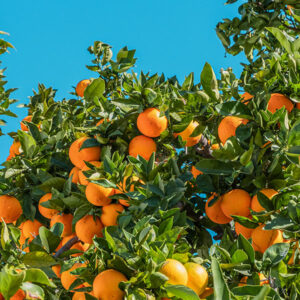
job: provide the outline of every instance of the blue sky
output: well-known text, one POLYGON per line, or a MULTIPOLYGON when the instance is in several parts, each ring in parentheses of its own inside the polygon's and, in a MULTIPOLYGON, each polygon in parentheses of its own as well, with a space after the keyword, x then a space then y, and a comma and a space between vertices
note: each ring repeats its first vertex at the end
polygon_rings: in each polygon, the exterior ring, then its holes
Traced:
MULTIPOLYGON (((22 103, 26 103, 33 90, 37 90, 38 82, 58 89, 57 99, 68 98, 68 94, 80 79, 93 77, 95 73, 89 71, 85 67, 90 61, 92 57, 86 50, 96 39, 112 45, 114 54, 123 46, 136 50, 137 61, 135 70, 156 73, 164 73, 169 77, 176 75, 180 80, 193 71, 197 81, 205 62, 209 62, 213 67, 218 77, 220 67, 226 68, 231 66, 237 75, 241 70, 240 62, 243 57, 225 56, 225 52, 215 33, 215 26, 223 18, 227 17, 231 18, 237 15, 237 5, 224 5, 225 0, 212 0, 208 1, 200 0, 153 0, 149 1, 133 0, 113 0, 109 1, 91 0, 87 2, 75 0, 65 0, 39 1, 35 0, 21 1, 12 0, 1 3, 2 13, 0 21, 0 30, 11 33, 7 39, 17 48, 1 57, 2 65, 8 68, 6 72, 9 87, 15 87, 19 89, 12 95, 22 103)), ((13 111, 19 115, 18 120, 9 118, 7 127, 2 128, 4 132, 16 131, 19 127, 19 121, 27 114, 27 110, 14 107, 13 111)), ((8 136, 1 136, 0 161, 4 161, 8 154, 8 150, 13 140, 8 136)))

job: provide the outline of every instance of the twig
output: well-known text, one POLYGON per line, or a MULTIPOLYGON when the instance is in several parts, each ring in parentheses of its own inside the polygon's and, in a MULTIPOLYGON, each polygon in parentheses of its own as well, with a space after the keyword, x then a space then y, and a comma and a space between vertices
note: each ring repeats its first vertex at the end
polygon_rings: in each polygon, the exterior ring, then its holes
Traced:
POLYGON ((54 254, 54 257, 57 258, 62 254, 67 251, 75 244, 80 241, 79 240, 78 237, 75 237, 71 239, 63 246, 54 254))

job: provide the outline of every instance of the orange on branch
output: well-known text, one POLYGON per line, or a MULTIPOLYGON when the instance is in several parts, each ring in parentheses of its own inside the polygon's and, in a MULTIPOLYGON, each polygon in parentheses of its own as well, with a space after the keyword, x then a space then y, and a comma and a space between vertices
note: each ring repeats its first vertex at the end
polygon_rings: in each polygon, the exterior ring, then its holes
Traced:
POLYGON ((118 215, 124 211, 124 207, 120 204, 108 204, 110 205, 103 206, 102 209, 102 213, 100 219, 103 225, 106 226, 116 226, 117 224, 117 219, 118 215))
POLYGON ((92 80, 86 79, 85 80, 81 80, 77 85, 75 90, 77 95, 81 97, 85 96, 84 95, 84 92, 86 88, 90 85, 91 81, 92 80))
POLYGON ((234 189, 224 194, 221 203, 221 208, 224 214, 229 218, 233 215, 241 216, 245 216, 246 217, 250 215, 250 211, 251 199, 249 193, 241 189, 234 189))
POLYGON ((174 133, 175 138, 176 137, 181 136, 182 139, 185 143, 186 141, 186 147, 191 147, 199 143, 199 142, 201 138, 202 134, 199 134, 199 135, 195 137, 191 137, 191 136, 193 132, 199 124, 197 121, 192 121, 185 130, 179 133, 174 133))
POLYGON ((125 294, 119 287, 120 282, 124 282, 128 281, 125 275, 124 275, 120 272, 113 269, 109 269, 104 271, 103 271, 96 276, 93 283, 93 292, 94 296, 98 299, 105 300, 123 300, 125 295, 125 294))
POLYGON ((280 230, 265 230, 263 229, 265 225, 263 224, 253 230, 251 237, 252 239, 252 243, 254 250, 259 252, 264 253, 266 249, 270 247, 272 245, 279 243, 283 243, 284 241, 282 233, 280 230))
MULTIPOLYGON (((258 199, 257 195, 256 195, 252 197, 251 205, 251 209, 256 212, 260 212, 265 210, 266 209, 262 207, 259 202, 258 199)), ((276 190, 272 189, 262 189, 260 192, 262 193, 271 200, 271 198, 277 194, 279 193, 276 190)))
POLYGON ((195 180, 197 177, 197 176, 203 174, 203 172, 199 170, 194 166, 191 167, 191 172, 195 180))
POLYGON ((46 193, 39 201, 38 209, 41 214, 41 215, 48 219, 50 219, 59 212, 59 211, 55 209, 47 208, 41 205, 44 201, 45 202, 49 201, 52 197, 52 193, 46 193))
POLYGON ((20 289, 9 299, 12 300, 21 300, 25 299, 26 296, 25 292, 21 289, 20 289))
POLYGON ((231 137, 236 135, 236 130, 241 124, 245 124, 244 125, 248 123, 248 121, 249 120, 234 116, 225 116, 227 117, 223 118, 218 127, 218 134, 220 141, 221 139, 222 144, 225 144, 228 138, 229 139, 231 137))
POLYGON ((143 135, 140 135, 135 137, 130 141, 129 146, 129 155, 135 157, 140 156, 144 158, 145 160, 149 160, 153 152, 155 153, 157 149, 155 141, 152 139, 143 135))
POLYGON ((39 221, 35 219, 34 221, 28 220, 23 223, 22 228, 22 232, 24 236, 25 239, 29 238, 29 241, 32 241, 35 237, 39 235, 39 228, 43 226, 43 224, 39 222, 39 221))
POLYGON ((215 195, 213 195, 206 201, 205 208, 205 212, 208 218, 213 222, 217 224, 228 224, 231 220, 231 218, 228 218, 223 212, 221 208, 221 204, 223 196, 219 196, 220 200, 219 198, 213 205, 209 207, 208 205, 210 201, 212 201, 215 197, 215 195))
POLYGON ((191 262, 184 264, 184 266, 186 269, 188 274, 188 278, 187 287, 191 288, 194 292, 198 295, 202 294, 207 286, 208 282, 208 274, 205 268, 199 264, 191 262))
POLYGON ((59 264, 57 265, 55 265, 51 267, 52 269, 52 270, 58 278, 61 278, 61 265, 59 264))
POLYGON ((216 143, 214 144, 212 144, 211 147, 212 150, 216 150, 220 149, 220 145, 216 143))
POLYGON ((300 103, 296 103, 296 108, 299 109, 300 109, 300 103))
POLYGON ((15 197, 6 195, 2 195, 1 197, 0 195, 0 222, 5 221, 5 223, 12 223, 18 220, 18 219, 22 214, 23 212, 22 207, 20 203, 15 197))
POLYGON ((141 113, 140 113, 137 119, 137 126, 140 132, 144 135, 148 137, 156 137, 160 136, 161 133, 166 130, 168 123, 166 116, 161 116, 160 118, 160 111, 156 108, 148 108, 141 113))
POLYGON ((15 156, 20 154, 22 152, 21 143, 18 141, 14 141, 10 148, 9 153, 11 157, 15 157, 15 156))
POLYGON ((201 300, 202 299, 206 299, 206 298, 214 293, 214 289, 210 287, 206 287, 203 293, 199 296, 201 300))
MULTIPOLYGON (((77 275, 71 274, 72 271, 77 269, 79 268, 86 267, 86 264, 84 263, 75 263, 70 269, 61 273, 61 282, 63 287, 67 290, 69 290, 69 289, 72 284, 78 277, 77 275)), ((75 289, 84 287, 84 285, 82 284, 78 286, 75 289)))
POLYGON ((70 172, 69 177, 73 176, 72 177, 72 183, 77 184, 79 183, 79 173, 80 169, 78 167, 74 167, 70 172))
POLYGON ((93 138, 85 137, 81 137, 72 143, 69 150, 69 157, 71 161, 74 165, 80 169, 81 169, 86 166, 85 161, 89 162, 92 161, 99 161, 101 153, 101 148, 98 146, 91 147, 82 149, 81 148, 84 142, 93 138))
MULTIPOLYGON (((86 171, 90 170, 90 169, 86 164, 80 171, 79 169, 78 175, 80 184, 83 185, 87 186, 89 183, 89 182, 83 172, 86 171)), ((90 161, 89 163, 98 168, 99 167, 101 166, 101 162, 99 161, 90 161)))
POLYGON ((186 285, 188 281, 188 273, 186 269, 182 263, 174 259, 167 259, 159 271, 169 278, 168 282, 167 283, 175 285, 186 285))
POLYGON ((291 112, 294 106, 290 99, 283 95, 278 93, 273 93, 275 94, 271 94, 271 96, 268 102, 267 109, 269 111, 272 113, 276 113, 275 112, 283 107, 285 107, 288 112, 291 112))
POLYGON ((254 96, 247 92, 245 92, 245 93, 241 95, 242 100, 241 101, 241 102, 246 104, 247 105, 249 104, 249 100, 251 100, 254 96))
POLYGON ((67 214, 61 213, 63 214, 57 214, 52 217, 50 221, 50 227, 52 227, 57 223, 62 223, 64 226, 64 228, 61 236, 64 237, 71 235, 73 231, 72 232, 72 227, 73 215, 71 214, 67 214))
POLYGON ((107 205, 113 200, 108 197, 115 195, 114 194, 114 189, 112 188, 107 188, 97 184, 89 182, 86 188, 85 192, 87 200, 91 203, 96 206, 103 206, 107 205))
POLYGON ((86 215, 76 223, 75 228, 75 230, 76 234, 81 241, 88 244, 92 244, 94 240, 92 240, 95 235, 98 237, 103 237, 102 230, 104 227, 102 223, 101 222, 99 217, 94 217, 91 215, 86 215))

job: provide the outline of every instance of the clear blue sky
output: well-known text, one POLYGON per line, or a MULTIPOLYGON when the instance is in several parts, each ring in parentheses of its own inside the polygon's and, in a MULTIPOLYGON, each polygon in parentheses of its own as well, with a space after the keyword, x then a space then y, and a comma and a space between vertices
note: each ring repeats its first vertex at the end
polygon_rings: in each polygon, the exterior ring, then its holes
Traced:
MULTIPOLYGON (((11 33, 7 39, 17 48, 1 57, 2 65, 8 68, 6 72, 9 87, 15 87, 19 89, 12 95, 22 103, 26 103, 33 90, 37 90, 38 82, 58 89, 57 100, 66 97, 79 80, 95 76, 93 72, 86 69, 85 65, 89 64, 92 57, 86 50, 96 39, 112 45, 114 54, 122 47, 126 45, 131 49, 136 49, 136 71, 140 70, 160 73, 164 72, 168 78, 176 74, 180 81, 191 72, 195 72, 195 76, 197 80, 205 62, 209 62, 213 67, 218 77, 220 67, 226 68, 231 66, 237 75, 241 70, 240 62, 243 57, 225 56, 225 52, 215 33, 215 26, 223 18, 227 17, 231 18, 237 15, 237 5, 224 5, 225 0, 153 0, 149 1, 133 0, 113 0, 109 1, 97 0, 84 1, 72 0, 32 1, 34 0, 22 1, 11 0, 1 3, 2 14, 0 21, 0 30, 11 33)), ((8 125, 3 128, 4 132, 16 131, 19 127, 19 121, 27 114, 27 110, 14 107, 13 111, 19 115, 18 120, 11 118, 6 118, 8 125)), ((0 161, 4 161, 8 154, 8 149, 12 142, 10 136, 1 136, 0 141, 0 161)))

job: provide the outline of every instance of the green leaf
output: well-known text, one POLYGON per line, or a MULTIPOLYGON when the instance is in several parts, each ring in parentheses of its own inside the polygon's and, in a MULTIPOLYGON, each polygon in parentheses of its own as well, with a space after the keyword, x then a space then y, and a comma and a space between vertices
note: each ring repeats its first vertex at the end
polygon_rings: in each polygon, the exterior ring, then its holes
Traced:
POLYGON ((42 226, 39 230, 39 236, 41 240, 43 246, 47 251, 48 253, 52 253, 58 246, 60 242, 60 237, 55 235, 53 232, 46 228, 47 227, 42 226))
POLYGON ((289 243, 278 243, 271 246, 264 252, 263 257, 263 264, 274 266, 276 265, 287 256, 290 247, 289 243))
POLYGON ((33 269, 27 269, 24 281, 28 281, 32 283, 37 283, 49 286, 50 287, 54 287, 55 289, 56 285, 53 282, 49 280, 48 276, 41 270, 32 268, 33 269))
POLYGON ((18 274, 13 274, 2 269, 1 273, 0 274, 0 292, 4 297, 6 299, 10 299, 17 291, 20 287, 22 282, 23 282, 25 276, 25 272, 22 272, 18 274))
POLYGON ((264 208, 269 211, 272 211, 274 208, 273 204, 271 199, 270 199, 262 193, 260 192, 257 193, 257 198, 260 205, 264 208))
POLYGON ((105 82, 102 78, 98 78, 98 79, 93 80, 91 84, 87 86, 87 87, 84 92, 84 98, 88 101, 93 101, 95 97, 98 98, 100 98, 103 94, 105 90, 105 82))
POLYGON ((210 64, 209 63, 205 63, 205 65, 201 73, 201 83, 205 92, 212 98, 215 100, 217 100, 219 99, 219 95, 218 84, 215 74, 210 64))
POLYGON ((26 157, 31 158, 33 157, 36 151, 37 147, 37 145, 35 140, 32 136, 25 132, 24 131, 18 130, 18 134, 21 145, 26 157))
POLYGON ((206 174, 219 175, 227 175, 232 174, 233 168, 231 164, 216 160, 208 159, 202 159, 196 164, 196 168, 206 174))
POLYGON ((232 256, 232 262, 235 263, 240 263, 245 261, 248 260, 248 256, 243 250, 237 249, 232 256))
POLYGON ((57 190, 62 190, 66 181, 65 179, 58 177, 53 177, 45 181, 40 185, 37 187, 46 193, 50 193, 53 187, 54 188, 57 190))
POLYGON ((239 101, 231 101, 223 103, 222 103, 215 106, 216 111, 225 116, 237 116, 248 119, 251 119, 251 113, 248 107, 241 102, 239 101))
POLYGON ((21 287, 22 287, 23 290, 30 294, 31 299, 37 299, 44 300, 45 298, 45 294, 44 290, 40 286, 33 284, 29 282, 24 282, 21 287))
POLYGON ((50 255, 45 252, 39 251, 34 251, 25 254, 22 259, 22 260, 26 266, 27 265, 31 267, 38 267, 36 268, 46 267, 53 266, 51 265, 57 264, 54 258, 50 255))
POLYGON ((293 54, 292 47, 291 49, 291 44, 288 39, 288 35, 284 32, 279 29, 280 28, 270 27, 266 27, 266 29, 272 33, 289 54, 293 54))
POLYGON ((214 287, 214 299, 217 300, 227 300, 231 299, 230 294, 230 292, 226 282, 223 276, 222 270, 221 269, 219 263, 216 258, 212 257, 212 271, 214 287))
POLYGON ((169 285, 165 288, 167 292, 169 297, 170 297, 174 296, 182 300, 199 300, 199 298, 197 294, 194 291, 187 287, 182 285, 169 285))
POLYGON ((238 237, 237 244, 238 249, 240 249, 244 250, 248 257, 251 264, 254 264, 255 258, 255 252, 251 244, 243 235, 239 235, 238 237))

